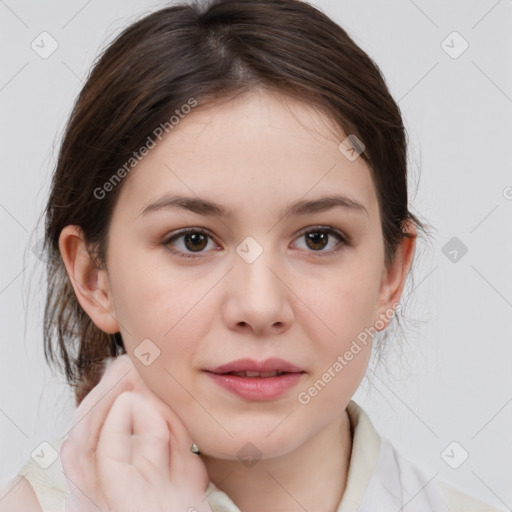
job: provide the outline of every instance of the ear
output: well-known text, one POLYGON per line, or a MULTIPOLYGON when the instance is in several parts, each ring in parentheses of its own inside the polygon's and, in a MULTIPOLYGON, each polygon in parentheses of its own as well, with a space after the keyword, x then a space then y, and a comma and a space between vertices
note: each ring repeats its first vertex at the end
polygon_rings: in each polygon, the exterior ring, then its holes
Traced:
POLYGON ((94 265, 93 260, 86 247, 82 232, 79 226, 69 225, 62 229, 59 239, 59 248, 69 277, 78 301, 82 307, 97 327, 106 332, 112 334, 120 331, 119 325, 114 313, 114 308, 106 269, 99 269, 94 265))
POLYGON ((384 330, 390 322, 397 305, 401 297, 406 280, 408 274, 412 264, 416 247, 417 231, 413 221, 407 221, 402 231, 409 233, 409 237, 403 237, 397 249, 394 261, 390 265, 386 265, 383 271, 378 302, 378 309, 380 322, 376 321, 376 325, 384 326, 376 330, 384 330))

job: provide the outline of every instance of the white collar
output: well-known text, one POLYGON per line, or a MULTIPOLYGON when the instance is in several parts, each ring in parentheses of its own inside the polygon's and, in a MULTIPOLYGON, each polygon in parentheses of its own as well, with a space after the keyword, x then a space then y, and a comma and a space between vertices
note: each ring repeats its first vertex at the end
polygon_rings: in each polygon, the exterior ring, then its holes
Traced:
MULTIPOLYGON (((449 512, 439 491, 430 480, 407 461, 401 457, 387 440, 379 436, 367 415, 354 401, 350 401, 347 407, 353 437, 352 448, 345 491, 336 512, 392 512, 414 510, 414 512, 449 512)), ((213 512, 240 512, 240 510, 227 495, 210 482, 206 491, 207 498, 213 512)))

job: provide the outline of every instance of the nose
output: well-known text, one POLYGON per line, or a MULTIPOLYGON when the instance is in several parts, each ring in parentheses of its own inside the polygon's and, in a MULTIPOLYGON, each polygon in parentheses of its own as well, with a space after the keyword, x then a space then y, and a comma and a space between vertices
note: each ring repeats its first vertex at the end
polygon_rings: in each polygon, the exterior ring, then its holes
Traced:
POLYGON ((228 276, 227 294, 223 306, 224 321, 229 328, 240 333, 252 333, 261 337, 275 335, 286 331, 290 326, 293 320, 293 310, 290 301, 294 295, 287 286, 286 279, 283 272, 275 261, 267 257, 265 250, 256 261, 249 263, 240 258, 235 262, 235 266, 228 276))

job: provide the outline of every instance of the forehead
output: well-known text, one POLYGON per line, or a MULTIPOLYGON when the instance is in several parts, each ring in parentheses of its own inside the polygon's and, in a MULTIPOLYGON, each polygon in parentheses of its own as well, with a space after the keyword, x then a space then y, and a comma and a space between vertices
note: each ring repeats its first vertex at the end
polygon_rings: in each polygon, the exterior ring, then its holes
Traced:
POLYGON ((342 194, 365 205, 369 214, 375 214, 376 198, 369 168, 361 157, 351 162, 338 148, 345 136, 339 128, 323 115, 305 103, 277 93, 257 90, 222 103, 196 107, 180 121, 164 139, 156 144, 129 175, 119 198, 120 207, 130 209, 133 217, 137 217, 149 203, 166 193, 176 193, 209 198, 224 204, 235 213, 238 208, 261 208, 263 201, 280 207, 297 199, 329 194, 342 194))

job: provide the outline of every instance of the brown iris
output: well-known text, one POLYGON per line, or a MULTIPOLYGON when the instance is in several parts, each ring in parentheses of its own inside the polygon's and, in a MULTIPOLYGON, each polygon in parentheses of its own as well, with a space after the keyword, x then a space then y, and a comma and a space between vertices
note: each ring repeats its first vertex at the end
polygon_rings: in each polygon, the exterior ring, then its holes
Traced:
POLYGON ((192 251, 199 251, 203 250, 206 246, 208 241, 208 237, 201 233, 194 233, 190 234, 186 234, 184 237, 184 242, 187 248, 192 251))
POLYGON ((326 246, 328 239, 328 234, 324 232, 320 231, 315 231, 306 234, 306 242, 309 248, 316 250, 322 249, 326 246))

